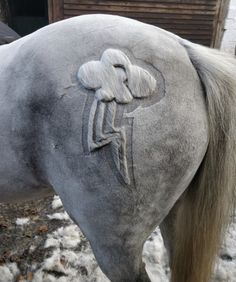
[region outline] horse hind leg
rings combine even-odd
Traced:
[[[176,242],[175,233],[175,227],[177,219],[178,213],[179,208],[180,210],[181,203],[183,196],[180,196],[182,197],[178,200],[170,211],[169,213],[164,219],[159,226],[164,243],[164,245],[167,251],[170,267],[171,268],[173,260],[174,250]]]
[[[136,229],[137,232],[130,231],[130,228],[126,229],[119,226],[121,219],[114,217],[112,220],[112,214],[111,212],[107,214],[107,209],[102,207],[103,212],[95,209],[92,213],[97,215],[96,219],[90,216],[85,210],[81,209],[83,205],[82,201],[74,208],[72,202],[74,201],[69,197],[64,198],[62,193],[62,201],[68,213],[75,223],[79,225],[80,228],[89,241],[98,264],[105,275],[113,282],[151,282],[145,270],[145,266],[142,260],[142,252],[144,240],[142,235]],[[87,212],[94,208],[95,204],[94,205],[90,205]],[[70,192],[66,195],[69,196]],[[105,207],[106,207],[106,203],[104,203]]]
[[[99,240],[94,241],[90,239],[90,243],[91,243],[94,254],[99,265],[102,270],[107,277],[113,282],[151,282],[147,274],[145,269],[145,265],[142,261],[142,251],[138,246],[136,249],[135,245],[133,250],[129,250],[126,246],[122,246],[116,242],[109,244],[111,246],[105,246],[99,242]]]

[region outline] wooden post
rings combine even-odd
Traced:
[[[48,0],[48,11],[49,23],[52,23],[63,19],[63,7],[64,1],[62,0]]]
[[[211,47],[217,48],[221,48],[220,47],[224,32],[225,20],[228,12],[230,0],[218,0],[217,7],[217,11],[214,22],[213,36],[212,37]]]

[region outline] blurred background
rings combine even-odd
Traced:
[[[223,49],[232,51],[236,43],[236,0],[161,0],[132,0],[128,1],[114,0],[40,0],[33,1],[29,0],[0,0],[0,19],[14,30],[21,36],[26,35],[50,23],[60,20],[79,15],[95,13],[103,13],[116,14],[136,19],[166,29],[194,42],[208,46],[219,48],[222,46]]]

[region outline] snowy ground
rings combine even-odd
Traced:
[[[44,232],[43,228],[45,228],[46,234],[43,241],[42,248],[45,253],[41,259],[31,265],[27,264],[27,271],[22,272],[22,261],[19,268],[19,261],[12,262],[8,260],[5,263],[0,261],[0,282],[57,282],[106,282],[110,281],[106,278],[98,267],[89,244],[77,226],[73,224],[66,212],[64,211],[60,200],[58,196],[54,196],[51,209],[51,214],[46,215],[50,224],[55,221],[61,223],[55,230],[49,233],[47,227],[41,227],[41,231]],[[156,229],[144,246],[143,259],[146,263],[148,272],[151,278],[152,282],[165,282],[169,281],[169,271],[166,254],[160,234],[159,229]],[[225,242],[220,251],[219,260],[213,280],[215,282],[236,282],[236,221],[228,231]],[[30,224],[34,224],[33,218],[17,218],[15,222],[16,230],[23,232]],[[28,254],[33,253],[39,247],[33,244],[39,235],[36,235],[28,246]]]

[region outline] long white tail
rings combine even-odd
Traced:
[[[184,197],[178,212],[175,227],[175,246],[173,251],[172,266],[172,282],[208,282],[210,278],[219,246],[235,206],[236,164],[235,156],[236,154],[236,60],[233,58],[221,52],[181,40],[181,44],[185,47],[192,63],[197,71],[203,85],[205,91],[207,108],[209,121],[209,144],[207,152],[203,161],[194,179],[188,189]]]

